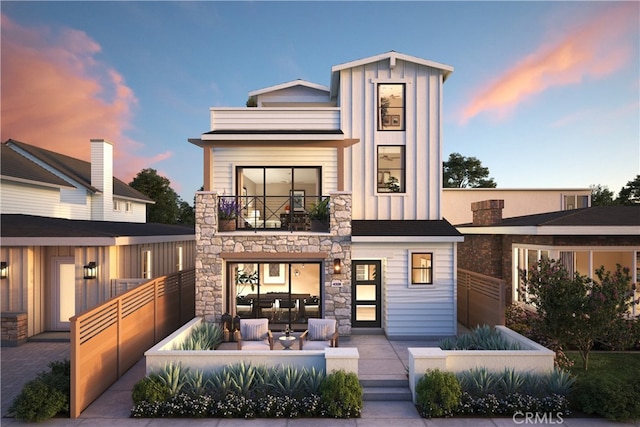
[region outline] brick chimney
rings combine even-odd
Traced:
[[[502,211],[504,207],[504,200],[484,200],[486,201],[475,202],[471,204],[471,209],[473,213],[473,225],[482,226],[500,225],[502,221]]]
[[[113,147],[111,143],[103,139],[91,139],[91,185],[100,191],[100,193],[95,194],[92,201],[92,219],[100,221],[110,220],[113,213]]]

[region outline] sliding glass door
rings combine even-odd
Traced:
[[[229,297],[227,302],[228,312],[243,318],[268,318],[273,330],[283,329],[287,326],[295,330],[304,330],[309,317],[321,317],[322,313],[320,292],[321,274],[321,263],[300,263],[261,262],[257,263],[229,263],[227,288]]]

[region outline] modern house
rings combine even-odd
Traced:
[[[474,220],[470,207],[472,203],[488,200],[504,200],[504,208],[502,214],[505,218],[589,207],[591,206],[591,188],[443,188],[443,217],[453,225],[470,223]]]
[[[393,51],[331,67],[330,86],[298,80],[250,92],[250,107],[210,108],[210,130],[189,141],[203,149],[205,190],[196,194],[196,314],[218,322],[223,314],[244,317],[268,317],[272,328],[304,329],[308,317],[336,318],[341,335],[349,335],[354,327],[381,330],[389,336],[442,336],[456,334],[456,253],[463,236],[442,216],[442,119],[443,86],[453,67]],[[237,213],[229,229],[223,216],[219,212]],[[326,222],[323,215],[324,206],[329,208]]]
[[[146,223],[146,205],[154,201],[112,176],[112,145],[104,140],[91,140],[91,163],[9,139],[0,146],[1,172],[0,180],[1,216],[0,278],[3,345],[16,345],[24,342],[30,337],[46,331],[69,331],[69,317],[100,304],[130,288],[150,279],[195,266],[195,237],[193,227],[188,227]]]
[[[507,218],[502,218],[502,211],[506,204],[505,200],[486,200],[471,204],[474,220],[470,223],[458,225],[458,230],[466,236],[464,242],[458,246],[458,264],[460,268],[505,280],[507,284],[507,303],[524,300],[519,278],[519,271],[528,269],[543,258],[561,260],[569,272],[596,278],[595,271],[601,267],[614,272],[618,264],[629,269],[632,277],[632,284],[637,284],[640,277],[640,206],[604,206],[551,212]],[[640,315],[640,307],[633,308],[633,314]],[[636,293],[640,291],[633,286],[630,292]]]

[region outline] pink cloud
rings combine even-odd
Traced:
[[[82,31],[66,28],[55,30],[45,27],[33,28],[23,27],[12,21],[5,15],[1,15],[1,51],[2,69],[1,111],[2,123],[0,139],[4,141],[11,138],[85,160],[90,160],[90,138],[105,138],[114,145],[115,175],[127,181],[143,168],[152,166],[153,162],[167,159],[172,156],[170,152],[151,157],[137,155],[145,145],[128,137],[125,132],[131,129],[137,97],[119,72],[96,58],[102,47]]]
[[[490,82],[472,98],[462,112],[461,118],[462,124],[479,114],[486,112],[494,113],[497,117],[502,118],[508,115],[520,104],[551,87],[577,84],[588,78],[600,78],[618,70],[628,62],[633,48],[629,42],[635,38],[627,36],[632,31],[637,38],[638,28],[637,24],[638,8],[637,4],[629,2],[608,9],[591,18],[581,26],[566,34],[560,39],[549,42],[541,46],[533,53],[527,56]]]

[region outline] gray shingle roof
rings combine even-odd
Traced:
[[[579,209],[560,211],[508,218],[504,218],[501,223],[496,225],[501,227],[516,226],[636,226],[640,227],[640,206],[598,206]],[[458,225],[462,227],[474,227],[471,223]]]
[[[49,174],[53,175],[31,161],[24,162],[24,168],[18,169],[9,167],[5,170],[5,152],[10,151],[8,148],[13,145],[27,152],[93,192],[99,191],[91,185],[91,163],[18,141],[10,139],[3,144],[1,169],[2,167],[2,174],[23,179],[32,179],[32,177],[41,175],[43,170]],[[149,202],[153,200],[136,190],[114,176],[113,181],[113,194],[117,196]],[[50,183],[49,181],[41,181],[43,182]],[[67,186],[70,184],[65,182]]]
[[[160,236],[195,235],[195,226],[159,224],[155,223],[139,223],[75,220],[15,214],[2,214],[0,218],[0,237],[7,237],[88,237],[113,237],[136,236]]]
[[[462,236],[455,227],[445,220],[352,220],[352,236],[426,236],[453,237]]]

